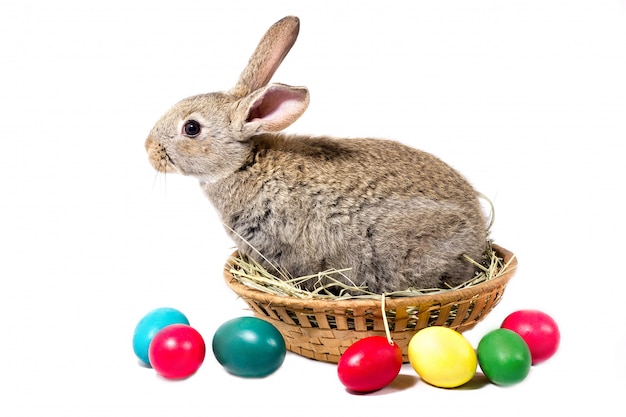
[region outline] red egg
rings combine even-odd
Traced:
[[[393,381],[399,373],[402,365],[402,352],[396,343],[390,342],[386,337],[378,336],[371,336],[359,340],[351,345],[340,358],[337,369],[339,378],[343,385],[349,390],[362,393],[375,391],[383,388]]]
[[[501,328],[509,329],[520,335],[527,344],[531,353],[533,366],[542,362],[553,356],[557,350],[560,342],[560,334],[558,326],[552,317],[540,311],[534,310],[521,310],[513,313],[506,317],[502,323]]]
[[[149,357],[150,363],[157,373],[166,378],[171,379],[179,379],[186,378],[195,373],[203,362],[205,357],[205,343],[200,333],[188,325],[182,324],[173,324],[162,328],[153,338],[149,347]]]

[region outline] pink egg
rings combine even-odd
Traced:
[[[509,329],[520,335],[527,344],[531,353],[533,366],[552,357],[556,352],[560,343],[560,332],[558,326],[552,317],[545,313],[537,310],[519,310],[506,317],[502,323],[501,328]]]
[[[172,324],[161,329],[153,338],[149,348],[149,355],[150,363],[157,373],[166,378],[171,379],[181,379],[186,378],[195,373],[203,362],[205,357],[205,343],[200,333],[188,325],[182,324]]]
[[[339,361],[337,371],[340,380],[345,387],[352,391],[365,393],[381,389],[393,381],[399,373],[402,365],[402,352],[396,343],[390,343],[386,337],[378,336],[371,336],[359,340],[353,344],[344,352]]]

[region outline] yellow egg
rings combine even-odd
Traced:
[[[469,341],[461,334],[447,327],[434,326],[423,329],[416,333],[411,339],[408,346],[408,355],[410,363],[423,381],[435,386],[445,388],[453,388],[464,384],[472,379],[477,369],[477,358],[476,353]]]

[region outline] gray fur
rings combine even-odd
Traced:
[[[478,261],[482,260],[487,241],[487,226],[475,191],[461,175],[433,155],[392,141],[373,139],[339,139],[326,137],[292,136],[276,133],[296,120],[307,108],[309,97],[306,88],[267,83],[295,40],[299,26],[297,18],[287,17],[271,27],[261,41],[235,88],[226,93],[213,93],[188,98],[175,105],[154,127],[145,144],[152,164],[160,172],[176,172],[197,177],[205,193],[216,209],[240,251],[264,263],[255,250],[293,276],[311,275],[329,269],[352,268],[346,275],[353,283],[367,285],[369,290],[378,293],[414,288],[430,288],[459,284],[473,277],[476,268],[461,258],[464,253]],[[197,137],[189,138],[182,127],[189,119],[198,122],[203,128]]]

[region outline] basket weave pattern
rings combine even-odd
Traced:
[[[224,275],[227,285],[247,303],[256,317],[266,320],[277,328],[285,340],[287,349],[297,354],[324,362],[337,363],[343,352],[353,343],[362,338],[375,335],[386,336],[380,299],[318,300],[279,296],[250,288],[234,278],[230,272],[232,265],[229,260],[225,266]],[[410,297],[385,298],[385,313],[392,338],[402,350],[404,362],[408,361],[407,350],[409,341],[416,332],[428,326],[445,326],[461,332],[472,328],[486,317],[501,299],[508,282],[514,272],[518,262],[511,252],[493,244],[493,250],[509,264],[507,270],[496,278],[466,288]]]

